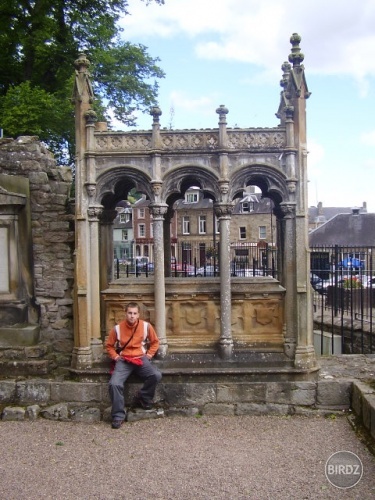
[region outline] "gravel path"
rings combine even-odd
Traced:
[[[42,419],[32,422],[0,422],[1,459],[0,464],[0,497],[4,500],[36,499],[73,500],[150,499],[156,500],[241,499],[344,499],[375,499],[375,458],[357,438],[346,418],[254,416],[204,416],[199,418],[178,417],[127,423],[119,430],[112,430],[108,423],[87,425],[76,423],[55,422]],[[341,490],[331,485],[325,477],[325,464],[331,454],[343,450],[352,451],[360,457],[364,467],[362,480],[351,489]]]

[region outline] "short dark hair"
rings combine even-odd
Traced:
[[[139,313],[140,311],[140,307],[138,303],[136,302],[129,302],[125,307],[125,311],[128,311],[129,308],[137,308]]]

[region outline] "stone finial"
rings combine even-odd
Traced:
[[[84,114],[86,121],[86,123],[91,124],[96,122],[97,120],[97,116],[96,112],[92,109],[90,109]]]
[[[216,109],[216,113],[219,114],[219,123],[226,123],[226,115],[227,115],[229,111],[225,106],[226,105],[221,105]]]
[[[293,67],[300,66],[304,59],[304,55],[301,51],[299,45],[301,38],[297,33],[295,33],[291,36],[290,41],[292,45],[291,53],[288,58],[288,59],[293,65]]]
[[[77,56],[79,57],[74,61],[74,65],[77,70],[82,72],[86,71],[89,66],[90,66],[90,62],[87,57],[85,53],[81,53]]]
[[[293,120],[294,116],[294,106],[293,106],[288,105],[287,107],[286,105],[284,109],[286,117],[289,120]]]
[[[150,114],[153,118],[153,122],[155,123],[159,123],[159,119],[162,114],[162,113],[161,109],[157,106],[153,106],[150,110]]]
[[[284,88],[284,90],[286,89],[289,79],[290,75],[291,65],[289,62],[285,61],[282,65],[281,68],[283,72],[282,78],[280,81],[280,86]]]

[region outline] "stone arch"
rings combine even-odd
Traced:
[[[210,169],[194,164],[192,165],[187,164],[174,167],[163,177],[163,199],[171,201],[175,201],[183,196],[188,188],[197,184],[204,193],[204,196],[215,200],[219,198],[220,194],[218,183],[218,177],[217,173]]]
[[[150,176],[139,168],[127,165],[124,165],[113,168],[108,168],[97,177],[96,200],[103,205],[105,209],[113,209],[118,201],[120,201],[125,198],[125,193],[127,194],[133,187],[139,192],[145,194],[148,199],[153,200],[154,195],[153,195]]]
[[[289,196],[287,188],[287,179],[285,174],[273,166],[269,165],[252,164],[250,165],[245,165],[238,169],[232,174],[231,183],[231,195],[234,199],[238,193],[242,192],[243,188],[251,184],[258,186],[261,190],[264,197],[269,197],[277,207],[282,202],[288,200]]]

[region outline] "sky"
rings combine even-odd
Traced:
[[[308,153],[309,207],[321,202],[324,206],[357,207],[366,202],[368,211],[375,212],[375,0],[362,0],[358,3],[340,0],[192,0],[166,0],[162,6],[137,0],[129,0],[129,13],[121,21],[124,40],[147,46],[149,55],[161,59],[158,63],[167,76],[159,82],[159,105],[162,111],[161,126],[175,129],[216,128],[218,124],[217,106],[224,104],[229,110],[227,121],[229,127],[276,127],[280,121],[275,117],[280,101],[281,66],[291,52],[290,36],[297,32],[302,38],[300,47],[305,57],[303,61],[310,97],[307,101],[307,135]],[[138,129],[151,129],[152,119],[149,115],[141,115],[138,120]],[[125,126],[115,128],[126,130]]]

